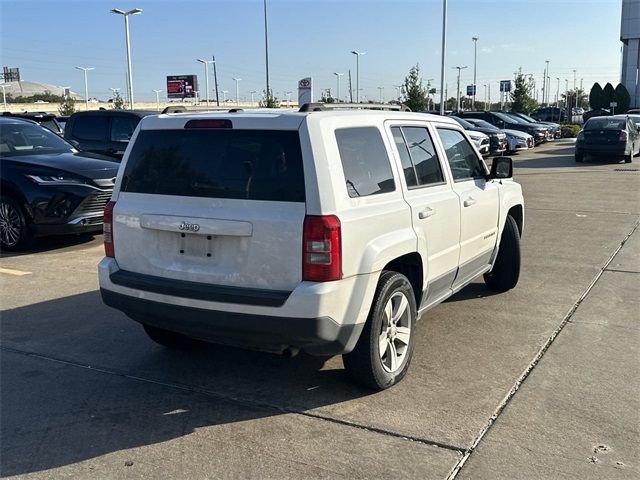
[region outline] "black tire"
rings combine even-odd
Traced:
[[[575,161],[578,162],[584,162],[584,155],[581,153],[575,153]]]
[[[22,207],[13,198],[6,196],[0,196],[0,249],[6,251],[17,251],[27,246],[32,241],[32,237],[26,215]]]
[[[148,336],[155,342],[170,349],[181,350],[190,350],[197,346],[200,343],[196,340],[176,332],[174,332],[156,327],[144,324],[143,327]]]
[[[405,376],[410,364],[415,344],[416,305],[414,291],[408,279],[402,274],[391,271],[383,271],[379,281],[368,318],[356,346],[352,352],[343,355],[343,361],[346,371],[354,381],[375,390],[384,390],[399,382]],[[387,312],[388,303],[393,311],[397,307],[396,313],[400,313],[394,325]],[[381,355],[381,343],[386,339],[384,350]],[[403,297],[408,302],[404,306]]]
[[[512,216],[508,215],[505,223],[500,242],[499,251],[492,270],[484,275],[484,279],[487,286],[493,290],[501,292],[507,291],[515,287],[518,282],[520,271],[521,256],[520,249],[520,236],[516,221]]]

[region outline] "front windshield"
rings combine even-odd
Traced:
[[[500,112],[491,112],[498,118],[507,123],[523,123],[518,121],[519,120],[515,118]]]
[[[45,128],[35,124],[27,122],[0,122],[0,157],[8,157],[24,155],[59,153],[65,153],[74,151],[72,146],[57,135]]]
[[[528,115],[520,113],[518,116],[523,119],[532,123],[537,123],[537,120],[536,120]]]
[[[509,118],[512,123],[526,124],[529,123],[529,122],[521,118],[517,115],[513,114],[502,113],[499,115],[503,115],[508,118]]]

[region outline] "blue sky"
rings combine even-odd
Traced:
[[[135,99],[156,100],[152,89],[164,89],[166,74],[197,74],[204,90],[204,66],[194,59],[216,56],[220,89],[229,90],[228,97],[235,97],[235,77],[240,77],[240,97],[250,97],[250,90],[265,90],[264,28],[262,0],[208,1],[172,0],[124,1],[0,0],[0,57],[2,65],[21,68],[22,79],[69,86],[76,92],[84,93],[83,75],[73,66],[96,67],[89,74],[89,94],[106,100],[112,87],[126,91],[126,58],[123,17],[109,13],[111,8],[142,8],[144,13],[130,18]],[[360,62],[361,97],[378,99],[381,85],[385,99],[395,97],[395,85],[401,84],[411,66],[419,63],[424,80],[432,78],[439,88],[442,14],[442,0],[398,1],[348,0],[268,0],[270,75],[272,88],[281,99],[284,91],[296,91],[298,78],[310,76],[314,78],[314,94],[319,95],[320,89],[331,88],[335,94],[336,78],[332,72],[346,72],[341,81],[341,94],[347,93],[347,71],[351,69],[355,89],[355,57],[350,50],[366,51]],[[473,36],[478,37],[477,74],[479,99],[484,98],[483,84],[491,84],[492,99],[497,100],[499,80],[512,78],[517,68],[534,75],[540,87],[546,59],[550,61],[553,96],[560,76],[562,92],[567,78],[573,87],[574,69],[588,91],[594,81],[618,83],[620,70],[620,22],[621,0],[449,0],[446,72],[449,96],[455,96],[456,66],[469,66],[462,71],[461,85],[473,83]],[[212,69],[209,88],[213,89]]]

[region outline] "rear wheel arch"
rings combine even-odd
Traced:
[[[416,305],[419,306],[422,298],[424,280],[423,261],[421,255],[417,252],[412,252],[401,256],[391,261],[384,266],[383,271],[391,271],[403,274],[409,281],[413,289]]]
[[[2,181],[0,185],[0,190],[3,196],[9,197],[19,204],[23,211],[26,215],[29,222],[33,221],[33,217],[32,212],[30,206],[27,201],[25,196],[21,193],[19,189],[12,184],[6,181]]]

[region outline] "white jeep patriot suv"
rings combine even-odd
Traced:
[[[298,111],[241,111],[169,114],[146,117],[141,121],[124,156],[111,201],[105,209],[104,226],[105,257],[98,266],[102,300],[143,325],[150,338],[165,346],[183,348],[195,339],[291,354],[301,350],[313,355],[343,354],[345,369],[357,381],[375,389],[385,389],[401,380],[408,370],[416,340],[416,318],[483,274],[488,287],[503,292],[517,285],[520,267],[520,241],[524,218],[522,187],[513,181],[511,158],[496,157],[490,172],[460,124],[444,117],[400,111],[381,111],[307,104]]]

